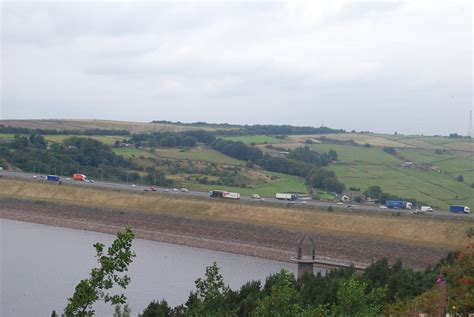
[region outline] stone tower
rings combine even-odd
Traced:
[[[298,264],[298,278],[301,278],[304,274],[308,273],[313,274],[313,264],[316,262],[315,257],[315,245],[313,239],[309,235],[305,234],[298,242],[297,247],[297,256],[290,259]]]

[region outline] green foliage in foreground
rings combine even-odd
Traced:
[[[298,281],[291,272],[284,269],[279,272],[268,277],[263,285],[258,281],[249,281],[238,290],[233,290],[226,286],[216,263],[206,269],[205,277],[196,280],[196,290],[191,293],[186,303],[171,309],[166,300],[154,301],[146,308],[140,316],[146,317],[157,316],[167,317],[176,316],[357,316],[378,316],[383,313],[386,305],[416,297],[434,286],[440,265],[434,270],[429,268],[422,272],[417,272],[410,268],[403,267],[399,260],[391,266],[385,258],[374,263],[361,275],[356,275],[354,268],[333,270],[327,276],[317,275],[306,275]]]
[[[268,276],[264,284],[259,281],[249,281],[236,291],[226,285],[216,263],[206,268],[205,277],[195,280],[196,290],[191,292],[186,303],[173,308],[164,300],[151,302],[139,316],[143,317],[214,316],[359,316],[381,316],[386,309],[402,312],[410,311],[413,303],[422,299],[425,307],[432,307],[437,298],[434,292],[437,278],[442,271],[449,285],[448,300],[452,303],[457,303],[460,312],[467,312],[474,308],[474,301],[472,297],[460,295],[472,293],[474,259],[473,252],[467,253],[450,254],[433,269],[429,267],[423,271],[417,271],[403,266],[399,259],[392,265],[384,258],[370,265],[361,275],[356,275],[353,267],[345,269],[335,269],[325,276],[308,274],[297,280],[293,274],[283,268],[279,273]],[[116,305],[114,317],[129,317],[131,311],[126,304],[122,310],[121,305],[127,303],[124,294],[111,295],[107,291],[117,286],[125,289],[131,281],[127,275],[119,276],[127,270],[135,255],[130,246],[135,234],[128,228],[124,232],[117,234],[117,238],[105,253],[103,244],[99,243],[94,244],[100,266],[91,270],[89,278],[81,281],[77,286],[64,311],[64,316],[94,316],[93,304],[100,300]],[[54,310],[51,316],[58,316]]]
[[[101,243],[93,244],[96,251],[96,257],[100,267],[91,269],[90,278],[81,280],[75,289],[73,296],[68,299],[68,303],[64,311],[64,316],[93,316],[95,312],[92,307],[95,302],[99,300],[113,305],[126,304],[126,297],[122,294],[111,295],[108,291],[116,286],[126,289],[130,282],[130,278],[126,275],[121,275],[121,273],[128,271],[128,267],[132,262],[135,254],[131,249],[134,234],[131,229],[127,228],[124,232],[119,232],[116,239],[108,249],[104,252],[105,245]]]

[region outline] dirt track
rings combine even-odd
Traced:
[[[226,221],[217,221],[177,217],[147,212],[122,210],[43,202],[0,198],[0,218],[38,223],[108,233],[114,233],[126,226],[131,226],[140,238],[254,256],[275,260],[288,261],[294,254],[295,245],[302,233],[272,226],[251,225]],[[316,255],[339,260],[369,263],[374,259],[385,257],[392,261],[400,257],[405,264],[418,268],[422,268],[436,263],[451,250],[443,248],[429,247],[363,237],[317,232],[308,232],[313,238],[316,244]]]

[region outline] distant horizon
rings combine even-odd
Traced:
[[[44,118],[42,119],[0,119],[0,126],[7,121],[100,121],[121,122],[147,124],[172,124],[195,125],[201,123],[211,126],[214,125],[246,126],[264,125],[283,126],[306,127],[316,128],[325,127],[336,130],[342,130],[346,133],[368,133],[384,135],[420,136],[421,137],[435,137],[439,136],[444,137],[449,137],[449,135],[456,133],[461,138],[472,138],[472,136],[468,136],[465,134],[460,134],[456,132],[452,132],[448,134],[408,134],[401,131],[395,131],[392,133],[388,133],[376,131],[360,130],[349,130],[342,127],[338,127],[323,125],[318,126],[316,125],[303,125],[267,123],[245,124],[225,122],[215,122],[195,121],[191,122],[179,121],[174,121],[162,119],[163,120],[139,121],[108,119],[97,118],[93,119],[87,118]],[[51,128],[51,130],[59,130],[57,129]],[[105,127],[100,129],[106,129]]]

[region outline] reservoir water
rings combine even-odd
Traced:
[[[91,269],[97,265],[93,243],[101,242],[109,246],[116,236],[106,234],[0,219],[0,316],[20,317],[27,316],[49,316],[54,308],[59,314],[65,306],[68,298],[73,294],[75,285],[82,279],[87,278]],[[137,255],[130,267],[131,284],[125,291],[133,316],[137,316],[153,300],[166,299],[171,306],[182,304],[187,300],[190,291],[195,289],[194,282],[197,278],[204,276],[205,268],[215,261],[218,265],[226,283],[234,290],[249,280],[260,280],[264,281],[265,277],[284,268],[295,272],[296,266],[292,264],[227,253],[138,239],[134,239],[133,248]],[[113,308],[104,304],[95,304],[96,316],[112,316]]]

